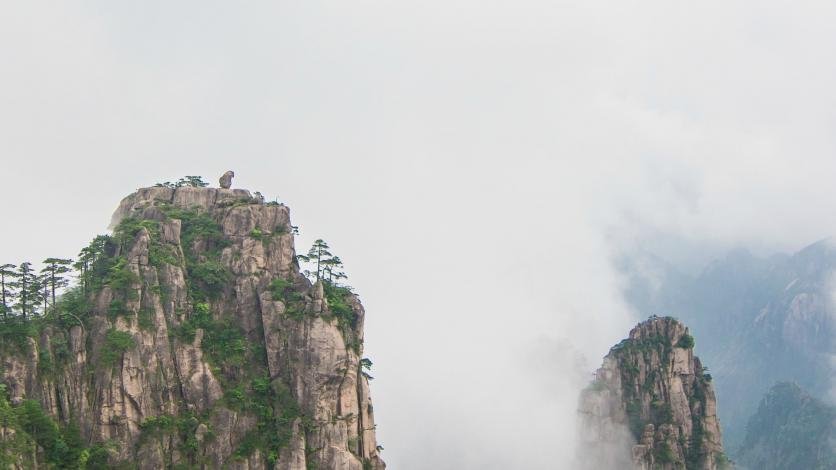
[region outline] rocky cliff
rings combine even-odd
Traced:
[[[26,468],[63,459],[83,467],[163,468],[316,469],[368,470],[385,468],[376,440],[373,410],[362,356],[364,309],[351,290],[331,283],[312,283],[300,271],[295,254],[294,235],[287,206],[252,197],[248,191],[194,187],[155,187],[141,189],[123,199],[113,218],[114,235],[99,237],[81,253],[82,280],[46,317],[26,323],[21,340],[0,345],[0,377],[15,419],[0,423],[0,442],[9,435],[22,442],[20,454],[8,456],[17,466]]]
[[[582,393],[579,410],[582,424],[581,449],[578,458],[585,468],[608,469],[697,469],[712,470],[724,467],[726,463],[716,411],[716,400],[710,378],[693,352],[694,340],[684,325],[672,318],[653,317],[634,328],[626,339],[611,349],[589,387]]]
[[[756,256],[743,249],[737,249],[712,262],[699,273],[692,275],[652,257],[639,257],[632,266],[625,266],[625,273],[630,281],[626,297],[637,311],[670,311],[685,321],[700,340],[700,355],[711,367],[715,388],[722,401],[718,412],[723,423],[724,441],[729,452],[736,452],[743,443],[748,420],[756,412],[760,400],[776,382],[796,382],[813,396],[823,400],[828,400],[836,371],[836,362],[831,361],[836,353],[836,304],[833,299],[836,264],[836,239],[827,239],[812,244],[793,254],[778,254],[767,257]]]

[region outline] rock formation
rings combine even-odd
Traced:
[[[690,469],[713,470],[725,467],[727,461],[723,452],[720,427],[716,415],[716,401],[710,378],[693,352],[694,339],[690,336],[686,327],[671,317],[653,317],[634,328],[626,339],[610,350],[591,385],[582,394],[579,408],[582,429],[581,444],[578,459],[583,467],[591,469]]]
[[[357,297],[344,287],[314,285],[298,271],[288,207],[275,203],[261,203],[244,190],[185,187],[141,188],[124,199],[114,215],[114,236],[103,238],[95,257],[88,260],[83,286],[65,295],[66,309],[84,324],[67,317],[48,323],[17,344],[0,344],[0,380],[7,390],[10,406],[29,406],[52,418],[63,429],[76,429],[90,468],[126,466],[139,469],[180,468],[384,470],[385,466],[380,457],[367,378],[362,369],[364,310]],[[25,468],[59,457],[42,442],[37,452],[9,457]],[[16,433],[12,426],[0,429],[0,451],[5,437]]]
[[[636,311],[675,311],[700,341],[700,357],[711,366],[714,387],[722,402],[719,411],[723,426],[724,444],[731,457],[738,461],[736,453],[743,443],[749,418],[755,413],[764,394],[777,382],[795,382],[814,397],[826,401],[830,398],[836,369],[836,305],[833,301],[833,274],[836,269],[836,239],[825,239],[812,244],[793,254],[777,254],[761,257],[742,249],[735,249],[708,264],[701,272],[692,274],[654,255],[638,256],[624,272],[630,280],[625,295]]]
[[[221,176],[219,180],[219,184],[222,189],[231,189],[232,178],[235,176],[232,170],[226,172]]]

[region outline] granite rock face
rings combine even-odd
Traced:
[[[582,434],[578,460],[584,468],[609,469],[690,469],[715,470],[726,466],[719,423],[716,414],[716,400],[710,378],[693,352],[694,341],[685,326],[673,318],[653,317],[633,328],[628,338],[610,350],[592,383],[581,395],[579,408]]]
[[[154,187],[140,189],[121,201],[110,226],[118,229],[105,248],[108,268],[100,285],[89,287],[84,324],[67,328],[47,327],[22,350],[0,352],[0,381],[6,386],[12,405],[34,399],[59,423],[77,425],[84,442],[107,447],[109,465],[131,464],[145,470],[170,467],[305,470],[312,468],[350,470],[385,469],[377,444],[368,381],[361,368],[364,310],[357,297],[345,289],[339,293],[340,312],[331,311],[329,294],[299,273],[288,207],[252,197],[247,190]],[[43,362],[48,359],[53,366],[47,371]]]

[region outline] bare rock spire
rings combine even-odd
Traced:
[[[220,177],[219,182],[221,188],[225,189],[229,189],[231,186],[232,178],[235,176],[233,170],[232,172],[231,170],[226,172]]]

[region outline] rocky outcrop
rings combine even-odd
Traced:
[[[128,462],[147,469],[175,467],[305,470],[312,468],[351,470],[382,470],[367,379],[362,370],[364,309],[355,295],[343,287],[314,285],[300,273],[295,255],[293,231],[287,206],[252,198],[249,191],[192,187],[142,187],[121,202],[113,218],[114,236],[108,237],[87,268],[84,285],[70,293],[77,301],[66,310],[81,322],[64,319],[51,322],[23,348],[1,348],[0,381],[6,385],[11,406],[32,400],[61,425],[77,427],[82,439],[107,466]]]
[[[788,381],[797,383],[814,397],[825,401],[829,399],[836,375],[836,363],[832,359],[836,354],[836,304],[833,299],[836,264],[836,239],[826,239],[812,244],[793,254],[774,254],[767,257],[756,256],[744,249],[735,249],[708,264],[701,272],[692,274],[690,268],[682,271],[658,257],[642,255],[625,264],[625,274],[629,281],[625,291],[627,299],[636,311],[676,311],[700,340],[700,357],[711,366],[715,389],[722,400],[719,413],[723,423],[724,443],[732,458],[738,460],[736,453],[743,443],[748,420],[757,410],[759,401],[775,383]]]
[[[724,467],[726,463],[716,411],[716,400],[709,376],[693,352],[694,340],[684,325],[672,318],[653,317],[634,328],[626,339],[610,350],[591,385],[582,393],[579,409],[581,421],[581,447],[578,458],[584,468],[604,469],[608,468],[661,469],[690,469],[713,470]]]

